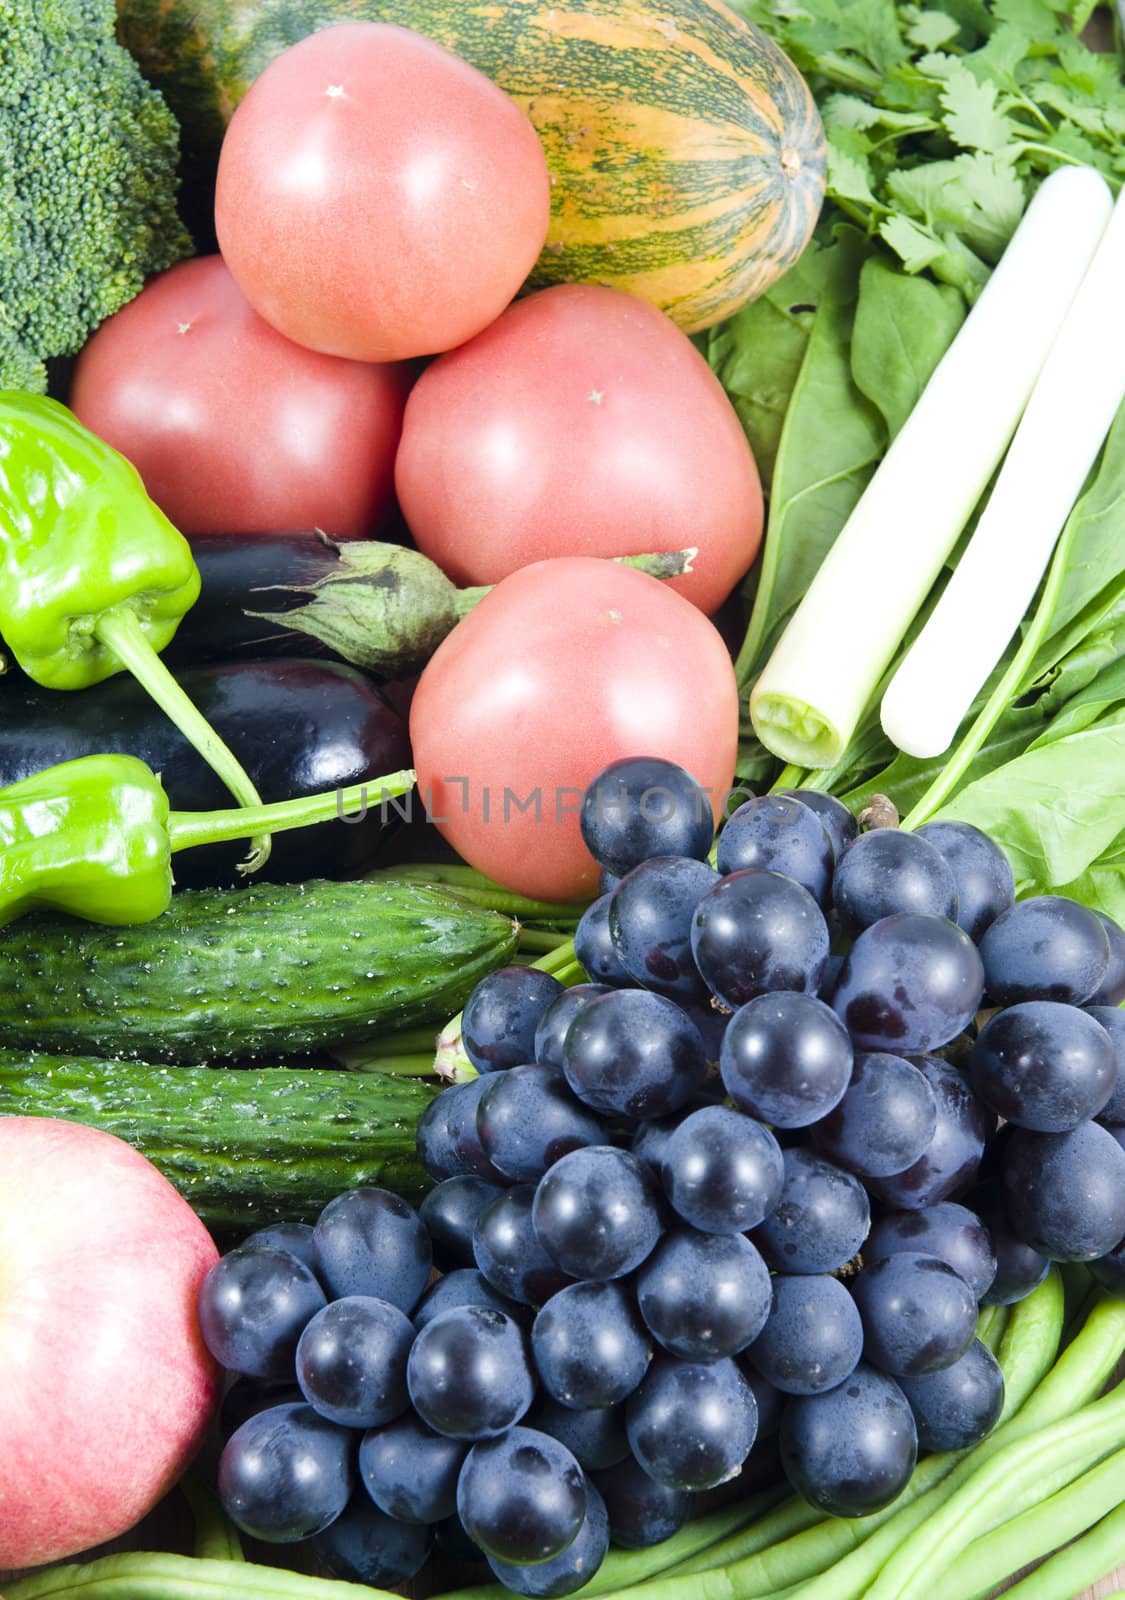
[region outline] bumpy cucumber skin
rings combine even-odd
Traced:
[[[364,1184],[387,1188],[416,1203],[431,1186],[415,1155],[415,1124],[438,1089],[436,1084],[327,1069],[244,1069],[181,1068],[0,1050],[0,1114],[43,1116],[75,1121],[113,1133],[142,1152],[171,1181],[211,1230],[239,1237],[267,1223],[283,1220],[313,1222],[331,1198]]]
[[[411,882],[357,881],[182,892],[159,919],[136,927],[103,927],[45,914],[31,915],[0,929],[0,1047],[175,1062],[180,1065],[225,1058],[246,1061],[283,1058],[339,1043],[375,1040],[381,1031],[431,1020],[439,1023],[458,1010],[479,978],[510,959],[516,946],[517,926],[504,915],[459,901],[454,894]]]

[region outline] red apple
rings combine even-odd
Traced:
[[[217,1401],[220,1375],[201,1338],[195,1312],[199,1286],[218,1254],[208,1233],[186,1202],[148,1160],[119,1139],[76,1123],[10,1116],[0,1118],[0,1569],[38,1565],[66,1557],[117,1536],[135,1524],[175,1482],[199,1447]]]

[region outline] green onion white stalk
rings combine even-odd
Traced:
[[[751,719],[760,742],[786,762],[821,768],[838,761],[870,697],[1004,455],[1037,378],[1109,220],[1113,200],[1106,182],[1090,168],[1066,168],[1043,182],[987,285],[884,458],[779,641],[750,697]]]
[[[894,744],[911,756],[929,759],[948,748],[970,705],[1003,652],[1033,598],[1062,529],[1125,395],[1125,196],[1118,203],[1036,383],[985,510],[942,596],[890,682],[881,704],[882,727]]]

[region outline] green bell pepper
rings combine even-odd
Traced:
[[[126,668],[133,673],[244,806],[260,807],[261,799],[244,769],[187,697],[158,656],[199,594],[200,579],[189,544],[148,496],[136,469],[118,452],[83,427],[68,409],[52,399],[16,391],[0,391],[0,636],[20,667],[37,682],[52,689],[79,689]],[[269,855],[269,835],[256,837],[246,871],[260,867]]]
[[[149,921],[168,908],[173,888],[172,853],[185,848],[241,838],[259,830],[282,831],[349,815],[408,791],[416,779],[410,770],[333,792],[265,806],[207,813],[172,812],[159,778],[144,762],[126,754],[85,756],[40,772],[0,790],[0,924],[37,908],[50,908],[102,924],[119,925]]]

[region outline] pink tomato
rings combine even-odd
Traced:
[[[582,791],[606,764],[627,756],[656,755],[683,765],[710,792],[717,815],[731,783],[738,741],[739,701],[731,660],[715,628],[698,610],[653,577],[600,559],[576,558],[538,562],[504,579],[446,638],[422,674],[411,706],[410,729],[420,788],[442,833],[468,862],[514,891],[556,901],[595,894],[599,873],[580,836],[578,814]]]
[[[408,403],[395,477],[402,509],[419,547],[460,584],[491,584],[532,561],[557,556],[610,556],[698,547],[693,573],[674,581],[678,591],[706,612],[714,611],[753,562],[762,536],[763,498],[755,461],[736,415],[716,377],[686,335],[656,308],[618,291],[597,286],[563,285],[523,298],[477,338],[433,363],[421,377]]]
[[[222,254],[254,307],[281,332],[314,349],[363,360],[384,361],[448,350],[488,326],[518,291],[545,242],[550,206],[548,172],[542,146],[526,115],[479,71],[420,34],[385,24],[358,22],[323,29],[292,46],[266,68],[235,111],[222,146],[216,188],[216,228]]]
[[[218,255],[185,262],[151,280],[139,296],[101,326],[83,350],[76,368],[69,402],[81,421],[135,463],[151,496],[184,534],[302,530],[317,527],[341,538],[375,532],[393,504],[393,466],[412,367],[354,362],[304,349],[282,336],[253,310]]]

